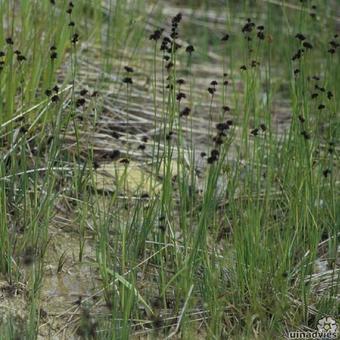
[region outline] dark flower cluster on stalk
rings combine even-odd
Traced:
[[[83,107],[85,105],[86,101],[85,97],[88,92],[86,89],[82,89],[80,92],[80,96],[82,96],[76,100],[76,107]]]
[[[194,46],[192,45],[188,45],[186,48],[186,52],[190,55],[195,51]]]
[[[189,116],[189,115],[191,111],[192,110],[188,107],[185,107],[180,113],[180,117],[185,117]]]
[[[18,63],[20,64],[28,59],[22,54],[23,53],[19,50],[15,50],[14,53],[16,55]],[[7,37],[5,40],[7,45],[12,49],[14,45],[14,41],[13,41],[12,37]],[[5,64],[4,60],[0,60],[0,71],[2,70]],[[4,57],[5,57],[5,53],[2,51],[0,51],[0,59]]]
[[[316,5],[312,5],[311,7],[312,11],[310,13],[310,17],[314,19],[318,18],[317,17],[317,13],[316,9],[317,11],[317,7]]]
[[[264,31],[265,29],[263,25],[260,25],[256,26],[255,22],[253,22],[249,17],[246,22],[242,28],[242,32],[244,36],[244,38],[248,43],[248,51],[249,55],[251,55],[253,51],[252,44],[251,46],[253,39],[254,35],[260,40],[264,40],[266,36],[265,35]],[[241,65],[240,68],[241,71],[247,71],[248,67],[255,68],[260,65],[259,61],[252,59],[249,65]]]
[[[304,124],[305,122],[305,120],[304,116],[300,114],[298,117],[299,120],[301,124]]]
[[[242,33],[244,33],[246,35],[251,33],[254,29],[256,25],[255,24],[250,18],[247,18],[246,23],[242,28]],[[248,38],[247,40],[249,40]]]
[[[71,1],[68,3],[68,7],[66,11],[67,14],[71,15],[73,11],[74,5]]]
[[[223,86],[225,86],[225,87],[229,85],[229,81],[227,79],[228,75],[229,74],[225,73],[223,75]]]
[[[11,37],[7,37],[5,41],[7,42],[5,43],[11,46],[15,45],[14,44],[14,42],[12,38]]]
[[[146,143],[148,142],[148,138],[147,136],[143,136],[141,140],[142,142],[138,147],[138,149],[144,151],[146,148]]]
[[[251,18],[247,18],[247,20],[243,27],[242,28],[242,33],[244,34],[244,38],[249,42],[251,42],[253,39],[252,34],[256,29],[256,36],[259,40],[263,40],[265,39],[264,26],[262,25],[256,26],[255,22],[252,21]],[[251,47],[249,50],[250,54],[252,51]],[[226,36],[221,39],[225,41],[225,39],[222,39],[226,37]]]
[[[58,102],[60,98],[59,97],[59,89],[58,85],[56,85],[51,89],[47,89],[45,90],[45,94],[47,97],[51,97],[51,102],[54,103]]]
[[[124,66],[125,71],[128,73],[133,73],[134,71],[134,69],[132,67],[128,66]]]
[[[228,35],[230,34],[225,34],[221,39],[221,41],[225,41],[224,42],[228,41],[230,36]]]
[[[308,77],[307,80],[310,81],[314,81],[315,83],[312,89],[311,98],[312,100],[316,100],[317,98],[328,99],[329,102],[334,96],[332,91],[327,89],[324,87],[319,85],[320,77],[316,76],[312,76],[314,77]],[[317,105],[318,110],[321,111],[325,109],[326,105],[322,102],[319,101]]]
[[[326,179],[331,173],[331,170],[327,168],[328,169],[323,170],[323,175]]]
[[[74,33],[72,36],[72,37],[71,41],[73,45],[77,45],[76,44],[79,40],[79,35],[78,33]]]
[[[258,27],[257,25],[257,36],[260,40],[264,40],[265,38],[264,27],[263,25],[259,25]]]
[[[82,89],[81,89],[79,93],[80,97],[76,100],[75,104],[77,108],[84,107],[87,101],[87,97],[93,98],[98,96],[98,92],[96,91],[94,91],[90,94],[88,90],[84,88]],[[79,117],[80,120],[84,119],[82,118],[84,117]]]
[[[292,57],[292,61],[295,61],[301,59],[305,53],[312,49],[313,49],[314,46],[308,41],[305,39],[307,39],[305,35],[301,33],[297,33],[295,36],[296,39],[300,42],[300,46],[297,51]]]
[[[207,159],[207,163],[209,164],[213,164],[214,162],[218,161],[220,153],[219,150],[215,149],[213,149],[212,151],[211,149],[210,155]]]
[[[129,66],[125,66],[124,68],[126,72],[126,76],[123,78],[122,82],[126,84],[128,87],[128,85],[132,85],[133,83],[132,77],[129,75],[131,74],[135,71],[134,70],[133,68]]]
[[[52,61],[56,59],[57,59],[58,55],[57,53],[57,49],[55,45],[52,45],[50,48],[50,58]]]
[[[335,34],[333,37],[333,39],[329,41],[329,47],[328,52],[331,54],[335,54],[336,51],[340,46],[339,42],[337,41],[338,39],[338,34]]]
[[[174,17],[172,19],[172,25],[170,37],[175,40],[177,37],[178,39],[178,26],[182,19],[182,15],[183,14],[179,13]]]
[[[214,95],[217,90],[216,87],[218,84],[219,83],[215,80],[214,80],[210,82],[210,85],[207,90],[208,90],[208,91],[211,96],[215,96]]]
[[[335,143],[333,142],[329,142],[328,152],[329,154],[333,154],[334,153],[334,149]]]
[[[153,40],[157,42],[161,37],[164,30],[165,29],[159,28],[161,29],[156,29],[149,37],[150,40]]]
[[[254,136],[257,136],[260,132],[264,132],[263,133],[267,131],[267,126],[263,123],[262,123],[258,126],[260,127],[257,127],[251,130],[250,134]]]
[[[305,140],[309,140],[311,138],[310,133],[305,130],[303,130],[302,129],[301,134]]]
[[[186,94],[182,92],[178,92],[180,93],[177,93],[176,98],[178,102],[181,102],[182,99],[186,98]]]
[[[17,50],[15,51],[14,52],[14,53],[17,57],[17,61],[20,63],[27,60],[25,56],[20,52],[22,51]]]
[[[186,98],[186,94],[181,90],[181,86],[185,83],[184,79],[176,79],[176,77],[173,77],[173,71],[175,64],[173,56],[182,46],[175,41],[179,35],[179,25],[182,19],[182,15],[180,12],[171,19],[171,29],[169,33],[163,36],[164,30],[163,28],[159,28],[154,31],[149,37],[150,41],[151,40],[156,42],[161,39],[160,50],[163,54],[163,59],[165,63],[164,67],[168,73],[166,89],[175,90],[176,84],[179,85],[178,91],[176,91],[176,99],[179,103]],[[179,112],[179,117],[187,117],[190,113],[190,108],[186,107]],[[193,45],[189,44],[185,49],[186,53],[191,57],[192,53],[196,50]]]
[[[0,51],[0,73],[3,69],[5,64],[5,62],[2,58],[6,57],[5,56],[5,53],[2,51]]]
[[[227,135],[227,132],[233,124],[233,121],[231,120],[226,120],[228,121],[217,123],[216,126],[217,133],[213,138],[213,142],[214,142],[216,147],[217,147],[223,144],[224,140],[224,139]]]
[[[171,141],[173,135],[173,131],[169,131],[167,135],[166,134],[166,139],[167,141]]]

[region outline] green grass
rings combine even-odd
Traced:
[[[0,339],[70,338],[123,339],[201,338],[206,339],[276,339],[293,330],[315,330],[319,319],[329,316],[338,321],[339,311],[339,136],[339,38],[333,37],[339,30],[338,5],[336,1],[297,2],[275,1],[184,1],[179,9],[173,1],[76,1],[73,7],[66,1],[6,1],[0,2],[0,48],[3,52],[0,79]],[[160,49],[163,37],[169,36],[174,16],[177,21],[175,42],[183,47],[168,43],[165,49]],[[158,28],[164,28],[158,41],[148,38]],[[304,49],[303,56],[292,59],[300,47]],[[195,47],[191,55],[184,50],[190,43]],[[295,35],[301,33],[307,38],[301,42]],[[229,41],[220,41],[227,32]],[[183,18],[175,17],[180,10]]]

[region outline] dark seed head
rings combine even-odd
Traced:
[[[177,101],[181,101],[182,99],[186,98],[186,94],[182,92],[179,92],[176,96]]]
[[[124,82],[122,83],[129,84],[133,84],[132,78],[130,77],[124,77],[122,81]]]
[[[216,125],[216,129],[222,132],[229,129],[229,124],[225,122],[226,123],[217,123]]]
[[[306,39],[304,35],[300,33],[296,34],[295,36],[298,40],[303,41]]]
[[[6,40],[5,40],[8,45],[13,45],[14,43],[12,38],[11,37],[7,37]]]
[[[125,164],[129,164],[130,163],[129,159],[125,158],[124,158],[120,160],[120,163]]]
[[[310,43],[306,41],[303,43],[303,46],[307,49],[312,49],[313,47],[314,46]]]
[[[181,111],[180,116],[181,117],[186,117],[190,114],[191,110],[189,107],[186,107]]]
[[[215,91],[216,93],[216,88],[212,87],[209,87],[208,90],[209,94],[214,95]]]
[[[85,96],[88,92],[88,90],[84,89],[83,88],[80,92],[80,93],[81,96]]]
[[[219,155],[219,151],[217,149],[213,149],[212,151],[211,149],[211,156],[216,157],[220,156]]]
[[[118,149],[115,149],[114,151],[113,149],[109,155],[110,159],[112,160],[116,160],[120,157],[121,153]]]
[[[76,103],[76,107],[80,107],[85,105],[85,101],[86,102],[84,98],[80,98],[78,99],[77,99]]]
[[[53,95],[51,99],[52,102],[56,102],[59,101],[59,96],[57,95]]]
[[[261,125],[260,123],[260,127],[263,132],[265,132],[267,129],[266,125],[262,123]]]
[[[57,56],[57,52],[53,51],[52,51],[50,55],[50,57],[52,60],[56,59],[58,55]]]
[[[183,14],[179,13],[174,17],[173,16],[172,22],[173,26],[176,26],[182,19],[182,15]]]
[[[132,67],[128,66],[124,66],[125,71],[129,73],[133,73],[134,71]]]
[[[323,171],[323,175],[325,178],[329,177],[327,176],[331,174],[331,170],[330,169],[326,169]]]
[[[221,39],[221,41],[228,41],[229,39],[229,34],[225,34]]]
[[[78,42],[79,38],[79,34],[75,33],[74,33],[71,40],[72,43],[75,44]]]
[[[186,47],[186,51],[188,54],[192,54],[195,50],[193,46],[194,45],[189,45]]]
[[[166,140],[169,141],[172,139],[173,132],[171,130],[166,136]]]
[[[301,134],[304,138],[305,140],[309,140],[310,138],[310,134],[306,131],[304,129],[301,133]]]
[[[52,95],[52,91],[48,89],[45,90],[45,95],[49,97]]]
[[[158,29],[154,31],[149,37],[150,40],[158,41],[161,37],[163,30],[164,29]]]
[[[20,62],[26,61],[26,57],[25,56],[20,54],[20,55],[17,56],[17,60]]]
[[[165,66],[168,71],[174,66],[174,63],[170,61],[166,66]]]
[[[264,35],[263,31],[259,31],[257,34],[257,36],[260,40],[264,40],[265,38],[265,33]]]
[[[299,121],[303,124],[305,122],[305,118],[301,115],[298,116]]]

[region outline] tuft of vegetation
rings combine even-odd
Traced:
[[[340,18],[336,16],[339,5],[337,1],[191,1],[168,1],[112,0],[92,1],[30,0],[12,1],[0,1],[0,226],[0,332],[3,339],[147,339],[274,339],[284,337],[288,331],[317,329],[318,319],[339,316],[339,183],[339,83]]]

